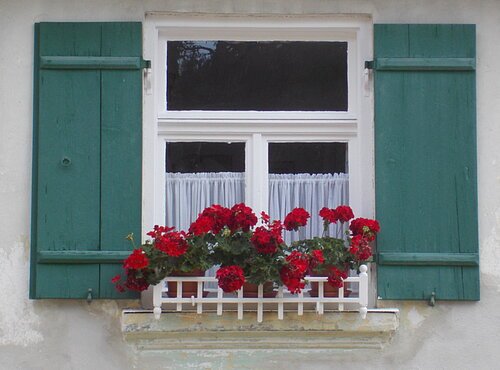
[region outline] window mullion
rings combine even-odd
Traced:
[[[260,133],[254,133],[251,140],[247,144],[246,189],[246,199],[248,204],[256,211],[267,210],[267,201],[268,197],[267,182],[267,142],[265,141]]]

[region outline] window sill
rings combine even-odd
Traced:
[[[301,349],[321,349],[336,348],[347,349],[370,348],[380,349],[391,340],[399,325],[399,311],[395,309],[369,309],[367,317],[364,321],[357,312],[327,312],[323,315],[318,315],[314,312],[306,312],[300,317],[294,312],[284,313],[284,320],[278,320],[275,312],[264,314],[264,321],[258,324],[252,312],[245,313],[243,320],[237,320],[237,312],[225,312],[223,316],[219,316],[214,312],[205,312],[201,315],[193,312],[164,312],[159,320],[155,319],[151,310],[127,310],[122,311],[122,332],[126,340],[140,349],[286,349],[294,348]]]

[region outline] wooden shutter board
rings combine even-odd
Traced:
[[[132,249],[130,242],[123,240],[130,231],[140,237],[141,208],[142,156],[141,123],[142,119],[141,70],[128,70],[130,59],[143,64],[141,23],[44,23],[35,25],[34,124],[32,238],[30,298],[86,298],[90,287],[94,298],[128,298],[136,295],[118,295],[110,281],[111,277],[122,271],[116,255],[104,258],[99,249],[117,249],[109,253],[121,254]],[[103,173],[112,175],[115,186],[102,185],[101,153],[104,131],[108,130],[108,137],[125,126],[128,130],[120,140],[114,140],[114,158]],[[103,87],[102,70],[110,67],[114,62],[119,69],[127,68],[122,75],[120,71],[108,71],[115,79],[115,86],[108,86],[106,93],[115,92],[115,88],[126,89],[116,100],[112,97],[101,98]],[[111,208],[101,211],[108,198],[114,198],[120,200],[126,199],[131,202],[116,210]],[[74,137],[65,145],[57,145],[57,137],[61,130],[70,127],[69,133]],[[114,112],[109,115],[113,118],[101,128],[102,108],[103,104]],[[72,174],[81,181],[71,185],[67,176],[60,181],[53,174]],[[63,61],[62,65],[52,64],[41,70],[40,62],[49,59],[56,55],[55,62]],[[117,36],[106,44],[100,34],[103,28]],[[109,46],[128,49],[129,53],[105,54]],[[53,96],[44,94],[43,85],[50,84],[52,78],[59,82],[48,90]],[[108,227],[116,234],[103,241],[103,227]],[[47,107],[59,107],[65,110],[62,115],[55,109],[53,115],[47,114]],[[40,170],[39,161],[46,165],[52,166],[50,175]],[[103,226],[103,214],[107,211],[107,218],[113,217],[117,219]],[[89,139],[84,134],[94,131],[91,147],[85,146]],[[60,230],[45,227],[47,222],[52,225],[62,222]],[[128,178],[120,179],[118,173],[124,174],[124,167],[131,172]],[[97,90],[90,94],[85,86],[94,83]],[[70,166],[62,166],[61,161],[65,156],[71,160]],[[70,65],[77,60],[86,61],[86,66]],[[130,152],[131,159],[119,154],[120,150]],[[77,263],[69,258],[71,254],[85,264]],[[47,123],[56,133],[48,133],[46,129]],[[76,102],[92,101],[91,107]],[[59,186],[60,194],[55,197],[53,190]],[[44,212],[45,208],[54,210],[54,215]],[[46,191],[43,182],[52,181]],[[81,207],[72,206],[80,199]],[[44,103],[45,95],[53,100]],[[96,263],[105,261],[113,263],[104,265]],[[95,125],[97,130],[84,130]],[[102,189],[111,189],[111,195]],[[50,202],[44,201],[48,193]],[[61,83],[66,83],[66,88],[61,88]],[[39,256],[42,264],[36,263]],[[40,137],[45,141],[39,145]],[[71,189],[77,191],[71,196]],[[59,67],[71,71],[61,71]]]
[[[99,79],[95,71],[76,71],[70,74],[61,74],[47,70],[36,71],[36,83],[35,99],[37,106],[35,119],[37,142],[36,161],[36,214],[32,222],[36,224],[36,233],[32,235],[32,248],[34,252],[46,250],[90,248],[99,249],[99,190],[98,157],[95,153],[100,141],[99,134],[92,133],[84,127],[99,124],[99,111],[95,105],[99,100]],[[90,287],[97,295],[99,291],[99,265],[88,264],[84,266],[57,266],[53,265],[37,266],[31,293],[32,298],[49,297],[83,298]],[[78,55],[95,55],[99,53],[100,47],[93,39],[96,33],[95,26],[89,25],[79,28],[69,24],[59,27],[48,24],[41,24],[36,27],[37,34],[36,38],[38,55],[72,53]],[[81,200],[81,207],[68,207],[68,201],[77,202]],[[66,157],[71,160],[70,166],[63,166],[61,160]],[[75,39],[80,47],[75,49]],[[38,60],[35,65],[39,67]]]
[[[378,239],[377,247],[382,256],[388,253],[399,253],[407,255],[444,252],[448,254],[463,253],[478,254],[475,136],[475,74],[470,68],[444,68],[443,60],[458,59],[456,64],[464,66],[463,58],[475,58],[474,27],[470,25],[375,25],[375,69],[379,58],[400,59],[399,63],[422,71],[399,71],[395,68],[375,71],[376,166],[377,218],[381,221],[382,229]],[[378,294],[384,298],[397,299],[428,299],[433,290],[438,299],[479,299],[478,267],[443,267],[378,265]],[[439,58],[436,62],[426,61],[427,68],[418,67],[423,59]],[[473,43],[463,47],[463,41]],[[384,106],[383,102],[390,102],[390,106]],[[434,63],[435,70],[429,70]],[[409,263],[400,261],[404,265]]]
[[[101,70],[101,87],[102,91],[101,112],[102,137],[101,154],[101,191],[102,195],[100,244],[102,249],[132,251],[132,243],[124,237],[133,232],[137,243],[141,243],[142,169],[142,70]],[[142,23],[102,23],[102,57],[142,56]],[[124,271],[118,264],[101,264],[101,276],[100,287],[101,295],[110,298],[129,298],[133,296],[118,293],[110,282],[110,278]]]

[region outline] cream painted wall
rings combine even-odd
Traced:
[[[500,294],[500,185],[500,74],[495,66],[500,58],[500,1],[496,0],[266,0],[51,0],[0,0],[0,187],[0,286],[2,290],[0,309],[0,369],[46,369],[207,368],[286,368],[307,369],[356,368],[455,369],[491,369],[500,367],[500,330]],[[146,13],[155,11],[230,14],[311,14],[364,13],[372,16],[374,22],[435,23],[477,23],[477,93],[479,220],[482,285],[482,301],[475,303],[439,303],[434,309],[422,304],[387,302],[382,304],[401,307],[401,327],[392,344],[383,350],[372,352],[322,352],[304,357],[299,351],[244,351],[140,353],[123,343],[119,329],[120,305],[112,301],[87,303],[72,301],[28,301],[31,164],[33,24],[39,21],[80,21],[143,20]]]

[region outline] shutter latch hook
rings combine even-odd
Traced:
[[[435,297],[436,295],[437,294],[433,291],[431,294],[431,296],[429,302],[429,306],[434,307],[436,303]]]
[[[93,289],[89,288],[88,289],[87,299],[86,299],[88,304],[90,304],[91,303],[93,298],[92,295],[92,290]]]

